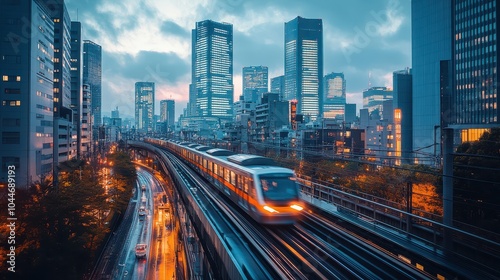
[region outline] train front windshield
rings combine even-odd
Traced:
[[[260,176],[260,180],[262,188],[263,196],[266,202],[271,203],[283,202],[298,199],[298,189],[296,185],[295,178],[289,174],[278,174],[268,174]]]

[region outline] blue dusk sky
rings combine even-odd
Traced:
[[[242,80],[241,74],[243,66],[268,65],[270,78],[284,74],[284,23],[298,16],[323,19],[324,73],[343,72],[347,81],[347,103],[356,103],[358,111],[362,105],[362,91],[370,86],[392,86],[392,72],[411,66],[411,27],[410,12],[411,4],[409,0],[352,0],[348,1],[332,0],[272,0],[196,0],[184,1],[162,0],[123,0],[119,1],[81,0],[66,0],[71,20],[82,22],[83,38],[101,45],[103,49],[102,74],[103,85],[102,90],[103,116],[109,116],[112,109],[118,107],[122,117],[134,116],[134,83],[138,81],[153,81],[156,86],[155,112],[159,114],[159,99],[174,99],[176,103],[176,120],[186,106],[188,99],[188,86],[191,81],[191,32],[196,22],[208,19],[232,24],[234,32],[234,100],[241,96]]]

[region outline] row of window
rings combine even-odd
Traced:
[[[2,77],[2,81],[6,82],[10,81],[14,81],[19,82],[21,81],[21,76],[9,75],[3,75]]]
[[[224,181],[234,186],[250,196],[255,199],[256,197],[256,192],[254,187],[252,178],[241,174],[238,174],[231,170],[223,166],[213,162],[208,161],[206,158],[202,158],[201,156],[194,154],[189,151],[183,150],[182,152],[183,156],[187,158],[191,161],[207,170],[209,172],[217,176],[219,181]]]

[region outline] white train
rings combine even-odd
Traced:
[[[145,142],[166,148],[192,165],[200,174],[211,182],[254,219],[260,223],[267,224],[293,224],[303,209],[303,204],[299,197],[299,191],[296,181],[296,177],[293,170],[277,166],[271,158],[245,154],[236,154],[228,150],[209,147],[191,143],[182,143],[151,138],[146,138]]]

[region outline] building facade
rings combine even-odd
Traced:
[[[309,19],[298,17],[285,23],[285,43],[284,47],[285,53],[285,87],[284,100],[297,100],[297,113],[314,120],[322,116],[323,100],[322,96],[323,68],[323,28],[321,19]]]
[[[58,166],[58,164],[65,161],[76,157],[77,145],[77,135],[73,135],[73,112],[71,108],[71,103],[72,99],[71,92],[71,66],[70,62],[71,56],[71,37],[70,33],[71,27],[71,21],[64,1],[47,4],[51,12],[54,25],[54,60],[53,101],[54,119],[53,126],[54,143],[53,147],[54,151],[54,167]],[[53,177],[56,178],[56,172]]]
[[[33,182],[40,181],[51,174],[53,169],[53,136],[54,114],[53,110],[54,52],[54,23],[52,19],[52,13],[42,1],[16,1],[11,4],[2,4],[0,11],[0,37],[9,40],[0,45],[1,60],[0,67],[0,97],[1,101],[0,118],[0,133],[1,137],[0,154],[0,183],[7,183],[8,177],[8,170],[15,170],[16,188],[26,188]],[[41,28],[30,28],[35,25]],[[25,23],[20,19],[28,19]]]
[[[408,69],[393,72],[393,90],[394,96],[393,100],[395,132],[396,138],[395,148],[396,156],[401,158],[401,163],[410,164],[413,162],[412,144],[413,136],[413,131],[412,127],[413,123],[413,113],[412,100],[413,96],[412,91],[412,76],[411,69],[407,68]]]
[[[152,132],[154,128],[154,124],[153,120],[154,114],[155,87],[154,82],[135,82],[135,122],[136,130],[141,133],[145,133]]]
[[[102,50],[101,46],[89,40],[83,40],[83,83],[90,85],[91,101],[91,110],[93,117],[93,134],[94,140],[97,140],[98,133],[97,132],[97,127],[101,126],[102,122],[102,117],[101,113],[102,109],[102,97],[101,93],[102,87]]]
[[[244,100],[247,101],[257,102],[261,98],[263,93],[269,92],[268,83],[268,66],[250,66],[248,67],[243,67],[242,74],[242,88]]]
[[[285,90],[285,84],[284,75],[282,75],[272,78],[271,79],[271,85],[270,92],[273,93],[278,93],[281,101],[283,98]]]
[[[453,127],[464,130],[485,129],[500,126],[499,113],[500,113],[498,89],[499,76],[498,67],[499,50],[497,49],[498,31],[498,2],[494,0],[477,1],[463,0],[454,0],[452,4],[453,52],[452,59],[453,79],[454,83],[451,104],[453,113],[449,122]]]
[[[344,120],[346,99],[346,81],[343,73],[331,73],[324,76],[323,87],[324,87],[323,98],[323,117],[326,118]]]
[[[83,156],[90,156],[92,149],[92,132],[93,134],[92,128],[93,118],[91,110],[91,97],[90,86],[87,84],[82,84],[82,96],[81,133],[81,152]]]
[[[70,68],[71,78],[71,104],[70,106],[73,113],[72,122],[73,120],[73,137],[76,137],[76,155],[79,157],[89,156],[82,153],[82,120],[83,86],[82,82],[83,76],[82,72],[83,68],[83,63],[82,56],[83,52],[82,47],[82,30],[81,23],[79,22],[72,21],[70,33],[71,41],[70,43],[71,47]]]
[[[440,60],[450,60],[452,55],[451,1],[443,1],[423,0],[411,2],[412,54],[412,109],[413,117],[412,121],[413,141],[412,141],[414,156],[419,163],[430,164],[434,162],[434,150],[439,155],[441,147],[435,139],[440,139],[440,120],[441,112],[440,89]]]
[[[378,114],[380,117],[383,112],[383,107],[382,105],[384,101],[393,99],[393,91],[385,87],[371,87],[363,92],[363,108],[368,109],[369,114]]]
[[[230,121],[232,117],[233,91],[234,93],[233,78],[233,25],[226,23],[221,23],[209,20],[196,22],[196,28],[193,32],[193,55],[194,79],[192,82],[191,97],[196,100],[190,99],[190,104],[195,104],[195,112],[191,112],[191,116],[206,118],[214,118],[224,121]]]
[[[175,101],[173,100],[161,100],[160,103],[160,122],[164,123],[165,125],[165,132],[173,131],[175,128]]]

